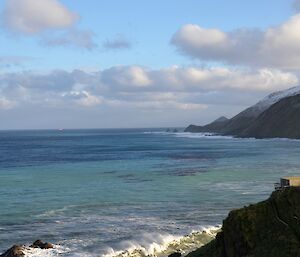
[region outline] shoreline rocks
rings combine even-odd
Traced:
[[[0,257],[25,257],[25,255],[24,251],[27,251],[25,250],[29,248],[24,245],[13,245],[12,247],[7,250],[7,251],[0,255]],[[40,240],[36,240],[33,244],[28,247],[31,248],[35,248],[46,249],[50,249],[54,248],[53,244],[46,242],[44,242]]]
[[[49,249],[54,248],[53,244],[46,242],[45,243],[40,240],[36,240],[32,245],[29,246],[32,248],[36,248],[45,249]]]
[[[4,253],[0,255],[0,257],[25,257],[25,255],[23,251],[25,250],[25,246],[15,245],[10,248]]]

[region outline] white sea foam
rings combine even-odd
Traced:
[[[197,133],[185,132],[182,132],[178,133],[171,133],[177,137],[194,138],[200,138],[217,139],[235,139],[234,137],[230,136],[224,136],[212,133]]]
[[[194,231],[189,234],[184,236],[165,234],[151,234],[143,235],[139,241],[129,241],[123,242],[123,250],[117,250],[111,248],[107,249],[107,253],[102,257],[163,257],[168,255],[179,250],[182,254],[186,254],[207,243],[213,239],[220,228],[220,226],[212,226],[210,227],[204,228],[200,231]]]
[[[146,131],[142,133],[145,134],[156,134],[167,135],[174,134],[172,132],[158,131]]]
[[[178,137],[193,138],[202,138],[219,139],[236,139],[232,136],[224,136],[213,133],[206,132],[202,133],[183,132],[162,132],[164,131],[157,132],[159,131],[153,132],[149,131],[147,132],[142,132],[145,134],[151,134],[166,135]]]
[[[46,249],[34,248],[26,247],[26,248],[23,252],[25,255],[25,257],[53,257],[62,256],[66,253],[70,251],[70,249],[62,247],[63,246],[58,245],[54,245],[54,248],[52,249]]]
[[[72,208],[76,207],[76,205],[69,205],[58,209],[49,210],[44,212],[45,213],[37,214],[36,216],[37,218],[54,217],[58,215],[63,214],[67,211],[68,211]]]
[[[264,139],[255,139],[258,140],[273,141],[287,141],[296,142],[300,142],[300,139],[285,138],[266,138]],[[253,137],[252,139],[254,139]]]
[[[282,138],[267,138],[259,139],[252,137],[244,138],[240,138],[228,135],[225,136],[214,133],[206,132],[201,132],[197,133],[191,132],[153,132],[150,131],[146,132],[142,132],[145,134],[153,134],[166,135],[184,138],[196,138],[215,139],[222,139],[241,140],[261,141],[285,141],[300,142],[300,139]]]
[[[174,252],[179,251],[184,255],[198,248],[212,240],[221,227],[220,225],[218,226],[212,226],[203,228],[199,231],[193,231],[189,234],[184,236],[153,233],[141,235],[140,240],[136,241],[125,241],[121,243],[119,249],[107,248],[107,249],[105,254],[92,254],[80,248],[86,244],[80,240],[71,240],[73,243],[68,242],[69,247],[63,246],[63,241],[62,244],[56,244],[53,249],[43,249],[26,247],[24,251],[25,257],[57,257],[62,256],[85,257],[128,257],[164,257]],[[77,246],[73,248],[71,245]]]

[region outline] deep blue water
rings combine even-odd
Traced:
[[[27,244],[38,238],[61,245],[65,252],[59,256],[102,256],[110,249],[119,250],[128,247],[129,241],[133,244],[145,244],[145,237],[148,243],[157,239],[158,235],[183,235],[206,226],[220,224],[228,211],[267,198],[273,189],[273,184],[283,175],[300,175],[300,141],[279,139],[265,140],[227,138],[184,133],[160,133],[158,129],[131,129],[123,130],[6,131],[0,133],[0,253],[15,243]]]

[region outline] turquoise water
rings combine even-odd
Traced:
[[[161,130],[139,129],[133,130],[79,130],[49,131],[0,131],[0,251],[2,252],[14,243],[27,244],[39,238],[59,245],[60,252],[59,256],[101,256],[121,250],[142,246],[147,249],[153,242],[162,243],[165,239],[185,235],[194,231],[200,231],[205,227],[219,225],[231,209],[240,207],[267,198],[273,189],[273,184],[283,175],[300,175],[300,141],[280,139],[265,140],[243,139],[184,133],[165,133]],[[51,252],[53,256],[58,256],[58,252]]]

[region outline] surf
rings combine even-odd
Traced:
[[[150,234],[142,236],[140,241],[129,241],[123,242],[123,246],[128,245],[124,249],[116,250],[112,248],[107,249],[107,253],[102,256],[105,257],[164,257],[169,255],[175,252],[180,252],[183,256],[196,249],[208,243],[213,239],[214,239],[218,231],[220,231],[221,225],[204,228],[200,231],[192,231],[189,235],[179,236],[167,234]]]

